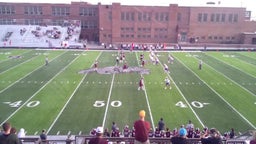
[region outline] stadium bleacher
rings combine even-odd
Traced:
[[[65,42],[65,47],[68,48],[69,44],[73,46],[72,47],[76,46],[80,48],[82,44],[78,42],[80,33],[81,32],[81,28],[79,24],[74,24],[70,23],[69,25],[65,26],[59,26],[43,25],[45,26],[39,25],[1,25],[0,36],[1,40],[0,45],[0,47],[19,47],[21,46],[26,47],[30,47],[51,48],[62,48],[64,47],[63,42]]]

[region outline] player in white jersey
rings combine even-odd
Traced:
[[[168,86],[170,90],[171,89],[170,80],[167,76],[164,81],[165,81],[165,88],[166,90]]]
[[[168,65],[164,64],[164,70],[166,73],[170,73],[169,70]]]

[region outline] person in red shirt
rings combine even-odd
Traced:
[[[150,126],[151,127],[149,122],[145,120],[145,114],[146,114],[144,110],[141,110],[139,113],[139,120],[137,120],[134,122],[135,134],[135,143],[133,144],[150,144],[148,137],[148,134],[150,130]]]

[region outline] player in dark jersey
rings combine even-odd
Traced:
[[[144,78],[142,76],[139,82],[139,85],[138,90],[144,90]]]

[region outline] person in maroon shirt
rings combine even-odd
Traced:
[[[139,113],[139,115],[140,119],[135,121],[134,123],[135,133],[135,144],[150,144],[148,137],[148,134],[150,130],[150,126],[151,127],[149,122],[145,120],[145,111],[143,110],[142,109]]]

